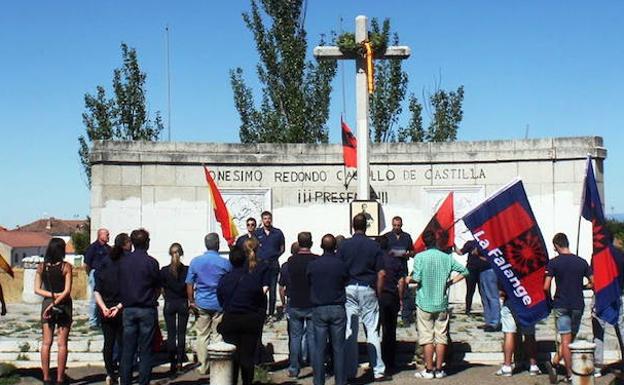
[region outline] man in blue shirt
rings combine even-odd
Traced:
[[[108,244],[109,240],[109,231],[103,227],[97,230],[97,239],[86,249],[84,259],[85,271],[88,275],[88,283],[91,290],[91,296],[89,300],[89,319],[88,321],[91,328],[99,328],[99,313],[97,309],[94,293],[95,283],[95,273],[103,264],[110,252],[111,248]]]
[[[312,321],[316,348],[313,353],[312,366],[313,364],[314,385],[323,385],[325,381],[325,355],[328,338],[330,340],[335,378],[335,384],[342,385],[346,384],[346,378],[344,360],[344,350],[346,323],[346,316],[345,307],[346,297],[345,286],[349,277],[345,264],[335,255],[336,241],[333,235],[327,234],[322,238],[321,247],[324,252],[322,256],[310,262],[307,269],[307,275],[310,286],[310,299],[314,307],[312,313]]]
[[[132,231],[130,238],[134,247],[134,251],[124,256],[120,260],[119,270],[120,298],[123,309],[123,343],[120,373],[120,383],[124,385],[132,383],[132,369],[135,362],[135,353],[139,350],[139,385],[149,385],[152,368],[152,346],[158,318],[157,309],[157,299],[160,294],[160,273],[158,261],[147,253],[150,241],[148,232],[142,229]]]
[[[228,272],[232,270],[230,262],[219,255],[219,236],[215,233],[210,233],[205,236],[204,240],[207,252],[193,259],[190,264],[186,279],[189,307],[196,310],[197,316],[195,326],[197,334],[196,351],[200,365],[198,371],[201,376],[207,374],[209,366],[207,352],[207,346],[211,343],[211,338],[221,318],[222,310],[217,297],[217,289],[220,279]]]
[[[585,260],[571,253],[569,249],[569,242],[567,236],[563,233],[557,233],[553,239],[553,244],[558,256],[550,260],[547,267],[544,289],[549,294],[553,277],[557,286],[552,304],[553,312],[555,316],[557,333],[561,336],[561,343],[558,352],[553,359],[553,363],[547,362],[547,367],[551,380],[557,376],[553,374],[552,364],[557,365],[561,356],[564,360],[568,378],[571,378],[571,352],[569,346],[574,340],[579,330],[584,307],[584,299],[583,290],[593,288],[593,274],[591,268]],[[585,277],[589,281],[586,286],[583,282]]]
[[[337,255],[346,265],[349,277],[346,289],[347,340],[345,350],[345,364],[347,378],[355,378],[357,373],[358,359],[357,337],[360,316],[366,330],[369,353],[370,365],[373,369],[375,381],[385,380],[385,366],[381,356],[381,345],[379,329],[379,310],[378,299],[383,291],[385,275],[383,254],[378,243],[366,237],[365,233],[367,226],[366,217],[362,214],[357,214],[353,219],[354,234],[352,238],[343,241],[338,249]]]
[[[285,239],[281,230],[272,226],[272,215],[269,211],[265,211],[261,214],[262,226],[256,230],[255,235],[259,242],[259,248],[257,254],[258,260],[266,264],[269,270],[269,306],[268,313],[270,317],[274,316],[275,311],[277,288],[278,279],[280,267],[278,259],[285,252]]]

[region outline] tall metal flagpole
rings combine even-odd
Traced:
[[[583,206],[585,201],[586,188],[587,180],[587,175],[589,166],[589,162],[591,162],[591,156],[592,155],[588,154],[586,164],[585,172],[585,176],[583,182],[583,188],[581,196],[580,208],[578,222],[577,231],[576,254],[577,255],[579,254],[580,238],[580,231],[582,215]]]
[[[166,34],[166,56],[167,78],[167,108],[168,112],[167,123],[168,137],[168,141],[171,141],[171,88],[170,65],[170,49],[169,32],[169,28],[168,23],[165,28]]]
[[[342,104],[341,125],[340,130],[341,136],[342,140],[343,127],[342,126],[343,118],[346,122],[346,103],[345,86],[344,63],[343,61],[340,61],[341,70],[342,96]],[[347,168],[343,158],[343,172],[344,184],[345,190],[348,190],[349,183],[347,173]],[[340,17],[339,29],[341,34],[343,33],[343,19],[344,18]],[[343,150],[344,153],[344,147]]]
[[[344,62],[345,61],[340,61],[341,68],[341,72],[342,94],[342,113],[346,121],[346,102],[345,83]],[[340,24],[339,28],[342,36],[343,30],[343,19],[344,18],[340,17]]]

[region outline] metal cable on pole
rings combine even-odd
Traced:
[[[169,28],[168,23],[165,28],[166,36],[166,52],[167,86],[167,123],[168,137],[168,141],[171,141],[171,88],[170,65],[170,49],[169,32]]]

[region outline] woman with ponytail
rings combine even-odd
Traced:
[[[170,359],[170,370],[172,373],[181,370],[185,357],[186,337],[186,332],[189,315],[188,299],[185,282],[188,271],[188,267],[181,262],[181,259],[184,254],[182,247],[179,243],[173,243],[168,250],[171,257],[171,262],[168,266],[164,266],[160,272],[165,302],[163,313],[166,322],[167,332],[167,347]]]
[[[262,287],[265,294],[268,292],[269,286],[269,281],[268,266],[262,261],[258,261],[257,256],[257,252],[259,245],[259,241],[255,238],[250,238],[245,241],[243,245],[244,253],[246,257],[245,266],[249,273],[255,276],[260,282]]]
[[[120,351],[122,346],[123,324],[122,309],[119,280],[120,266],[119,262],[124,255],[132,250],[132,245],[130,237],[127,233],[120,233],[115,237],[114,244],[108,256],[103,261],[101,267],[95,272],[95,283],[94,296],[100,312],[101,326],[104,338],[103,349],[103,356],[105,367],[107,373],[106,380],[106,385],[110,385],[117,382],[119,374],[119,361],[114,359],[114,353],[115,345]],[[121,357],[121,352],[118,352],[117,357]]]

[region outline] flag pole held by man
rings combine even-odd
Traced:
[[[223,236],[229,246],[233,245],[238,235],[238,231],[233,219],[228,210],[218,188],[207,167],[204,165],[204,170],[211,197],[212,206],[214,210],[216,220],[220,223]]]
[[[621,255],[612,243],[612,237],[607,229],[602,205],[593,169],[591,157],[587,158],[587,173],[585,178],[581,216],[592,223],[592,241],[593,249],[591,262],[594,276],[595,310],[599,318],[613,325],[617,325],[621,304],[621,287],[620,274],[623,273],[618,270],[617,258],[622,259]]]

